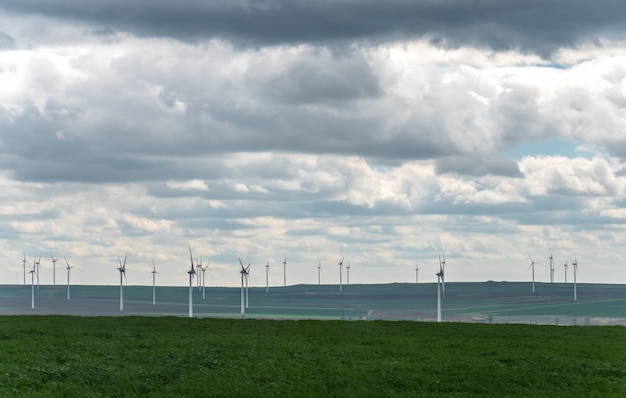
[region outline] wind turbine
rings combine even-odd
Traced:
[[[126,267],[125,269],[126,265],[127,255],[126,253],[124,262],[122,263],[121,259],[118,256],[118,259],[120,266],[118,269],[120,273],[120,312],[124,312],[123,307],[123,282],[126,278],[126,273],[125,275]]]
[[[338,261],[340,273],[339,278],[339,291],[342,292],[342,280],[343,262],[343,257]]]
[[[41,255],[40,255],[38,260],[35,261],[36,269],[37,288],[39,291],[39,281],[40,269],[40,265]]]
[[[207,263],[203,268],[201,264],[199,267],[199,268],[202,272],[202,283],[201,281],[202,289],[202,298],[205,299],[205,272],[209,265],[209,263]]]
[[[249,272],[250,264],[246,267],[243,264],[240,258],[239,257],[239,261],[241,265],[241,271],[240,269],[241,279],[241,315],[244,316],[245,314],[245,308],[248,306],[244,303],[248,300],[244,300],[244,280],[247,280],[247,276]]]
[[[350,260],[347,266],[346,265],[347,275],[347,285],[350,285]]]
[[[23,261],[22,259],[23,265],[23,283],[25,286],[26,282],[26,266],[27,260],[25,256],[25,254],[23,251]]]
[[[190,257],[191,267],[189,271],[187,272],[189,275],[189,315],[188,313],[189,318],[193,318],[193,278],[196,273],[194,266],[191,248],[189,245]]]
[[[55,270],[56,265],[56,261],[60,260],[58,259],[60,258],[56,258],[56,259],[52,256],[51,255],[53,267],[53,286],[57,285],[56,284],[56,268]]]
[[[573,268],[574,282],[574,301],[577,301],[577,267],[578,265],[576,256],[575,255],[575,260],[572,264]]]
[[[33,268],[30,272],[31,276],[31,308],[33,309],[35,308],[35,304],[34,281],[35,281],[34,276],[36,272],[35,269],[35,264],[33,264]]]
[[[443,263],[440,257],[440,263],[439,261],[440,268],[439,272],[436,274],[438,279],[437,284],[437,322],[442,322],[441,311],[441,307],[442,291],[444,291],[444,298],[445,296],[445,292],[443,288],[444,284],[444,269],[445,259]]]
[[[554,270],[555,272],[553,261],[553,257],[552,252],[549,258],[548,258],[550,262],[549,264],[550,266],[550,283],[554,283]]]
[[[266,270],[266,293],[270,292],[269,291],[269,281],[268,283],[269,277],[269,258],[265,266]]]
[[[416,275],[416,279],[415,283],[418,284],[418,275],[419,269],[417,261],[416,263],[416,269],[415,267]]]
[[[535,292],[535,263],[530,255],[529,256],[531,262],[530,265],[528,269],[531,269],[532,267],[532,292]]]
[[[283,265],[284,267],[284,285],[286,288],[286,267],[287,263],[286,261],[286,257],[284,257]]]
[[[443,254],[443,261],[440,254],[440,257],[439,255],[440,269],[441,277],[441,281],[442,295],[444,299],[445,297],[445,285],[444,274],[446,266],[445,254]]]
[[[70,269],[73,268],[74,268],[74,266],[70,266],[66,258],[64,258],[65,262],[66,262],[67,278],[67,300],[70,300]]]
[[[198,274],[202,269],[202,260],[201,257],[199,262],[196,262],[196,269],[198,270]],[[200,290],[201,290],[201,279],[199,276],[196,281],[197,289]]]
[[[153,260],[152,258],[153,271],[151,271],[152,275],[153,289],[153,299],[152,301],[154,306],[156,304],[155,285],[155,278],[158,273],[156,270],[155,265]]]
[[[567,282],[567,266],[568,268],[567,259],[564,265],[565,282],[566,284]]]
[[[318,259],[318,268],[317,266],[318,272],[318,285],[321,285],[321,260]]]

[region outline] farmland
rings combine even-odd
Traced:
[[[626,286],[614,284],[578,284],[578,300],[573,302],[573,284],[558,284],[536,283],[536,292],[532,294],[530,282],[484,282],[480,283],[446,283],[446,295],[442,305],[443,321],[491,323],[518,323],[572,325],[626,325]],[[283,287],[271,287],[266,294],[264,286],[249,289],[249,306],[246,310],[246,317],[261,319],[321,319],[332,320],[347,319],[432,321],[436,319],[436,284],[410,284],[355,285],[344,286],[341,293],[336,285],[299,285]],[[0,314],[75,315],[91,316],[102,315],[119,316],[119,286],[71,286],[71,300],[66,300],[66,286],[41,286],[35,293],[35,309],[30,308],[31,286],[0,286]],[[163,316],[188,316],[188,287],[156,287],[156,305],[152,306],[152,286],[124,286],[124,315]],[[239,288],[207,287],[204,300],[200,290],[194,289],[194,317],[240,317],[240,301],[241,293]]]
[[[133,317],[0,316],[0,396],[5,397],[119,397],[236,396],[240,397],[287,396],[481,396],[626,396],[626,328],[614,326],[600,327],[570,327],[397,321],[348,322],[344,321],[225,319],[192,319],[176,317]]]
[[[419,396],[624,396],[626,392],[626,328],[617,325],[625,324],[626,296],[622,285],[578,284],[579,300],[573,302],[570,284],[538,284],[533,295],[529,283],[489,282],[481,283],[447,283],[442,325],[432,322],[436,317],[436,284],[349,285],[339,292],[336,286],[304,285],[250,289],[250,305],[243,320],[240,314],[240,288],[207,288],[203,300],[201,291],[194,289],[194,317],[202,319],[187,319],[188,287],[157,287],[157,304],[152,306],[152,287],[124,286],[125,312],[119,313],[119,286],[71,286],[71,300],[67,300],[65,286],[42,286],[36,292],[35,309],[30,309],[31,286],[0,286],[0,348],[0,397],[183,396]],[[555,327],[559,325],[608,325],[583,327]]]

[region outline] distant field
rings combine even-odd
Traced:
[[[175,317],[86,317],[44,316],[2,316],[0,320],[0,397],[197,397],[212,396],[235,397],[285,397],[352,396],[356,397],[473,396],[624,397],[626,393],[626,327],[571,327],[380,321],[362,322],[330,321],[282,321],[243,319],[191,319]]]
[[[536,283],[536,293],[531,292],[531,283],[485,282],[481,283],[446,283],[446,294],[442,304],[443,321],[494,323],[519,323],[573,325],[626,325],[626,286],[610,284],[577,284],[578,301],[573,302],[573,284],[556,284]],[[267,319],[368,319],[436,321],[436,284],[405,284],[354,285],[344,286],[341,293],[336,285],[300,285],[284,287],[272,287],[267,294],[264,288],[249,288],[249,307],[246,311],[246,317]],[[66,300],[65,286],[42,286],[36,292],[36,309],[30,309],[31,286],[0,285],[0,315],[32,314],[49,315],[119,315],[119,286],[71,286],[71,301]],[[168,316],[188,316],[188,287],[157,287],[157,306],[152,306],[152,288],[147,286],[125,286],[125,315]],[[240,288],[207,287],[204,300],[201,291],[194,289],[194,317],[240,317]]]

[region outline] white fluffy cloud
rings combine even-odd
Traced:
[[[0,246],[7,255],[1,277],[4,284],[19,280],[22,254],[66,256],[75,266],[77,283],[116,283],[116,257],[129,253],[129,283],[149,283],[153,257],[165,284],[185,284],[188,246],[210,263],[211,284],[236,285],[238,256],[256,266],[289,258],[291,283],[314,283],[318,259],[322,262],[324,283],[336,282],[330,271],[341,255],[352,261],[354,282],[412,281],[416,262],[423,264],[424,281],[434,280],[438,254],[446,250],[451,280],[524,279],[528,254],[541,259],[552,251],[563,257],[579,256],[581,267],[622,272],[624,222],[626,65],[623,33],[607,14],[607,27],[584,25],[589,34],[571,30],[571,38],[558,38],[545,26],[537,32],[500,25],[502,43],[488,38],[479,27],[452,28],[444,19],[419,31],[393,30],[389,20],[370,32],[360,22],[369,20],[363,10],[346,34],[313,26],[290,39],[282,23],[294,9],[247,10],[259,18],[278,18],[275,32],[268,28],[257,40],[251,33],[264,27],[204,29],[197,36],[184,28],[184,24],[154,25],[166,6],[160,3],[136,25],[111,17],[95,22],[82,8],[70,13],[69,0],[51,13],[43,4],[0,3],[8,13],[0,18],[0,165],[2,172]],[[588,272],[587,281],[605,281],[601,272]],[[240,11],[217,9],[236,22]],[[315,1],[309,7],[324,11],[332,5]],[[534,44],[534,34],[543,35],[545,45]],[[349,2],[340,2],[336,10],[341,14]],[[97,8],[122,10],[102,3]]]

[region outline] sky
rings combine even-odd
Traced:
[[[338,284],[340,259],[350,266],[350,283],[415,282],[417,266],[419,282],[435,282],[439,255],[446,255],[446,281],[530,281],[532,256],[537,282],[549,281],[549,256],[553,253],[556,282],[564,281],[565,264],[579,263],[578,282],[626,283],[626,19],[626,2],[614,0],[583,1],[443,0],[180,0],[90,0],[0,0],[0,251],[0,284],[23,283],[22,257],[41,257],[40,284],[53,283],[52,256],[68,259],[73,284],[119,284],[118,259],[127,255],[127,283],[146,286],[152,283],[152,261],[158,270],[157,285],[187,285],[190,252],[206,266],[206,286],[239,286],[239,258],[251,267],[251,286],[265,286],[265,265],[269,262],[269,285],[283,285],[283,259],[287,260],[287,284],[317,283],[319,264],[322,284]],[[66,282],[65,260],[56,266],[56,283]]]

